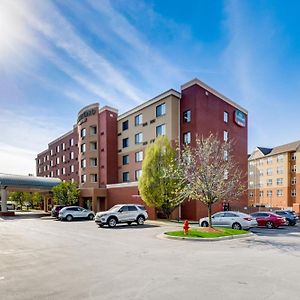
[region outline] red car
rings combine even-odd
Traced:
[[[286,225],[286,219],[274,213],[270,212],[257,212],[250,215],[255,218],[258,224],[258,226],[261,226],[269,228],[278,228],[279,226]]]

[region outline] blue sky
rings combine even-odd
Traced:
[[[85,105],[98,101],[101,106],[108,105],[118,108],[121,113],[145,101],[170,88],[180,90],[180,85],[193,78],[197,77],[249,110],[249,152],[257,146],[270,147],[300,139],[300,96],[300,28],[298,19],[299,1],[265,1],[251,0],[247,1],[175,0],[113,0],[58,1],[18,0],[0,0],[0,9],[0,172],[26,174],[35,172],[35,155],[47,147],[48,142],[71,129],[76,119],[77,112]]]

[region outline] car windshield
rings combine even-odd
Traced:
[[[114,206],[107,211],[117,211],[123,206],[121,205],[116,205]]]

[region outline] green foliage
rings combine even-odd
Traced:
[[[145,158],[142,165],[142,174],[139,180],[139,184],[138,185],[141,196],[143,200],[148,206],[157,208],[162,210],[165,215],[169,218],[171,213],[184,199],[175,196],[179,187],[180,189],[179,182],[177,175],[176,152],[172,147],[166,136],[160,136],[155,142],[146,148]]]
[[[79,198],[79,191],[76,184],[75,183],[67,182],[63,182],[58,185],[54,187],[53,186],[52,192],[53,190],[53,197],[54,201],[56,204],[69,205],[75,204],[78,202]]]
[[[27,192],[10,192],[9,195],[9,200],[13,202],[18,206],[19,208],[20,206],[21,210],[25,203],[30,203],[31,199],[31,193]]]
[[[32,194],[31,201],[33,207],[38,207],[41,203],[43,201],[43,197],[40,193],[36,192],[35,192]]]

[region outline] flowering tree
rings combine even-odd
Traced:
[[[229,142],[221,142],[218,138],[211,134],[208,138],[196,138],[196,144],[194,147],[186,146],[181,152],[179,160],[179,168],[180,176],[182,181],[181,186],[183,187],[179,192],[178,197],[193,200],[198,200],[205,204],[208,209],[209,225],[211,228],[211,219],[212,205],[221,200],[237,199],[245,191],[245,187],[241,183],[241,181],[243,174],[238,168],[232,154],[232,144]]]

